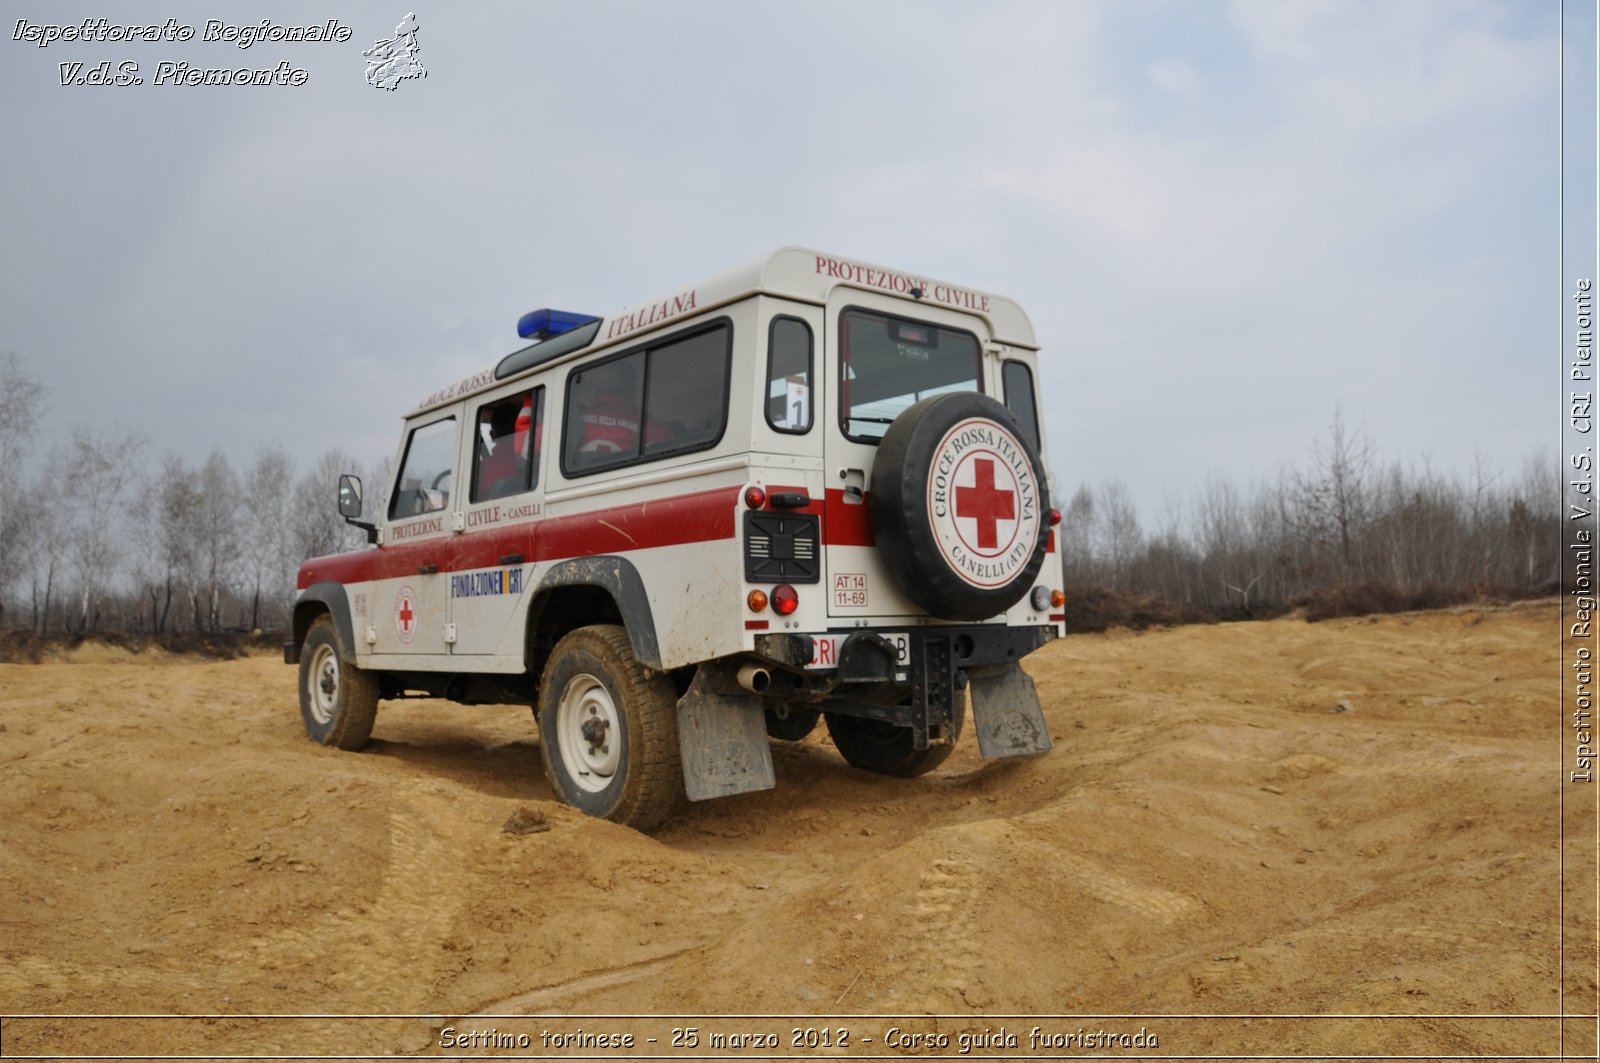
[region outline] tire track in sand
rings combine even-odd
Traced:
[[[419,802],[409,802],[391,810],[389,822],[389,851],[376,898],[367,906],[360,897],[347,898],[347,905],[304,924],[278,928],[217,952],[220,959],[279,969],[305,964],[327,972],[321,977],[337,992],[358,994],[355,1002],[381,1010],[395,1010],[394,988],[411,985],[419,995],[427,991],[451,930],[470,893],[466,887],[471,871],[463,866],[461,847],[448,841],[434,814]],[[426,1000],[421,996],[403,1006],[423,1006]]]
[[[925,1004],[932,1014],[955,1007],[979,1006],[986,995],[978,988],[982,942],[978,922],[978,905],[984,885],[980,868],[973,861],[957,858],[936,859],[920,874],[916,890],[907,900],[911,928],[910,949],[904,965],[914,984],[918,980],[933,983]]]

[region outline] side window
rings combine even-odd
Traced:
[[[479,410],[476,422],[471,502],[476,503],[501,498],[531,490],[537,483],[542,436],[542,411],[544,391],[541,387],[485,404]]]
[[[799,434],[809,431],[812,421],[812,391],[813,343],[811,330],[805,322],[791,317],[777,317],[772,321],[769,336],[768,388],[766,416],[770,425],[778,431]]]
[[[450,501],[455,454],[456,426],[453,417],[415,428],[409,437],[390,505],[389,515],[392,520],[448,509]]]
[[[647,458],[708,447],[721,438],[725,417],[730,329],[725,326],[660,345],[648,352],[644,431],[644,453]]]
[[[576,370],[569,378],[567,415],[565,421],[565,467],[573,471],[591,471],[636,460],[639,456],[640,422],[644,384],[645,352],[641,351]]]
[[[1003,364],[1002,377],[1005,404],[1021,423],[1036,451],[1041,447],[1032,374],[1027,364],[1017,360],[1008,360]]]
[[[732,333],[730,325],[724,324],[577,369],[568,378],[566,413],[563,423],[563,469],[569,476],[712,447],[720,440],[726,423],[728,376]]]

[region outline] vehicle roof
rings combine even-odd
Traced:
[[[761,258],[701,280],[664,297],[629,306],[603,319],[593,344],[571,351],[569,358],[589,354],[678,319],[760,294],[766,294],[823,305],[837,287],[851,287],[983,317],[995,342],[1037,351],[1032,324],[1016,301],[996,294],[798,246],[785,246]],[[412,411],[413,415],[514,378],[496,379],[493,366],[428,396]],[[555,364],[566,357],[543,364]]]

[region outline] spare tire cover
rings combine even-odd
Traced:
[[[907,598],[938,617],[971,621],[990,618],[1012,606],[1028,592],[1042,566],[1048,538],[1048,493],[1041,460],[1016,418],[999,401],[975,391],[942,394],[919,401],[898,415],[880,443],[871,474],[869,504],[874,536],[884,565]]]

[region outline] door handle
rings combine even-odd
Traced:
[[[424,564],[417,569],[419,575],[426,575],[437,574],[440,566],[432,564]]]
[[[848,504],[860,505],[864,500],[866,477],[863,470],[853,468],[839,469],[840,478],[846,483],[843,489],[844,501]]]
[[[516,553],[502,556],[498,558],[498,564],[502,566],[519,565],[523,563],[525,559],[525,555],[521,553]]]

